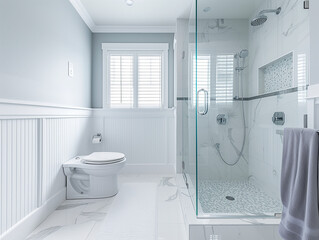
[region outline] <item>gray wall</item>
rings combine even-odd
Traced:
[[[93,73],[92,86],[92,103],[93,107],[97,108],[101,108],[103,105],[103,71],[102,64],[103,60],[102,56],[102,43],[169,43],[169,76],[168,97],[169,107],[172,107],[174,104],[174,53],[173,49],[174,39],[174,34],[167,33],[161,34],[125,34],[127,33],[119,34],[108,34],[99,33],[93,34],[93,38],[92,45],[93,53],[92,69]]]
[[[0,0],[0,98],[13,99],[42,102],[81,107],[91,107],[91,46],[92,34],[68,0],[30,0],[26,1],[16,0]],[[68,60],[74,63],[74,77],[69,79],[68,75]]]

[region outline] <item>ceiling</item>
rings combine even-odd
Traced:
[[[239,19],[249,19],[256,10],[265,0],[198,0],[198,14],[200,18],[223,18],[228,19],[226,18]],[[211,9],[207,12],[205,12],[204,9],[208,7]]]
[[[109,29],[110,31],[122,28],[123,32],[133,27],[148,28],[148,31],[152,31],[152,29],[168,29],[169,27],[173,30],[176,24],[176,19],[181,18],[188,18],[193,4],[195,0],[134,0],[134,5],[129,7],[126,3],[126,0],[69,0],[73,5],[93,32],[97,32]],[[264,0],[198,0],[198,14],[199,18],[222,18],[247,19],[251,17],[255,10]],[[203,11],[206,7],[210,11]]]
[[[102,26],[175,26],[176,20],[178,18],[187,18],[192,4],[192,0],[134,0],[135,2],[133,6],[127,6],[126,1],[124,0],[80,0],[83,5],[91,17],[95,25]]]

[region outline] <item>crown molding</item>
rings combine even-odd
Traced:
[[[95,27],[95,24],[89,13],[87,12],[86,8],[85,8],[80,0],[69,0],[70,2],[78,13],[83,20],[92,32]]]
[[[89,28],[93,33],[175,33],[176,27],[177,26],[112,26],[96,25],[90,15],[87,11],[80,0],[69,0],[70,2],[83,20]]]
[[[175,33],[176,27],[174,26],[95,26],[92,31],[92,32],[97,33]]]

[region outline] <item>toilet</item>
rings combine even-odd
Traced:
[[[120,170],[124,167],[126,160],[124,153],[110,152],[95,152],[89,155],[76,157],[63,164],[63,169],[67,179],[67,199],[102,198],[112,197],[118,193],[118,183],[117,176]]]

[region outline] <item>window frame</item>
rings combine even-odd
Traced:
[[[128,109],[133,110],[157,110],[168,109],[168,57],[169,43],[102,43],[103,59],[103,109],[128,110]],[[129,108],[125,107],[110,107],[110,98],[109,59],[110,55],[115,53],[133,54],[134,73],[133,86],[133,107]],[[160,107],[138,107],[138,98],[137,94],[138,90],[138,54],[143,54],[143,53],[152,55],[153,54],[162,54],[162,71],[161,98],[162,102]]]

